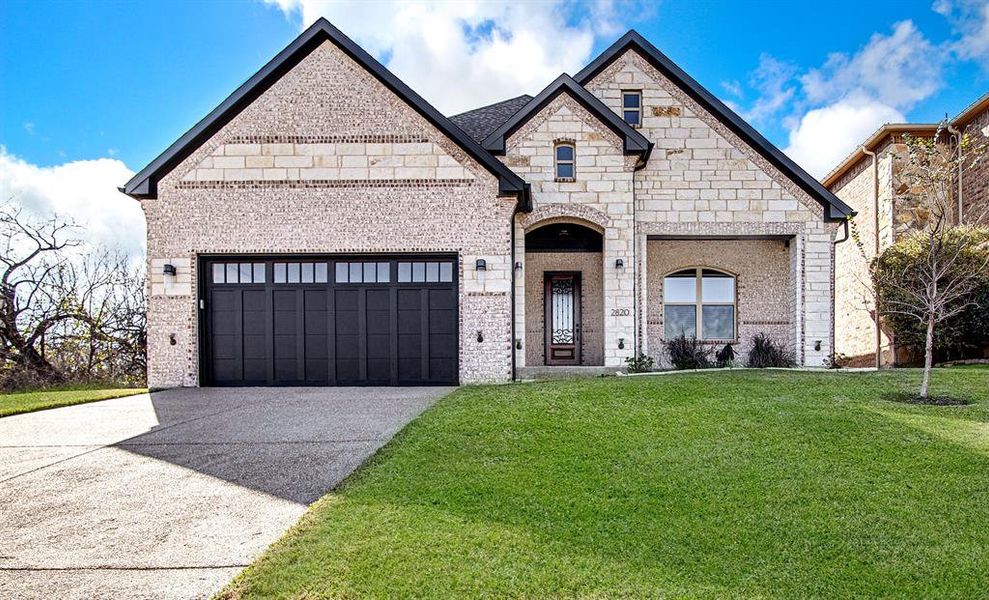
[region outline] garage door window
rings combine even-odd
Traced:
[[[214,263],[212,266],[212,283],[217,284],[240,284],[265,283],[265,267],[264,263]]]
[[[398,283],[417,282],[424,282],[428,283],[441,282],[452,282],[452,263],[448,262],[398,262]]]
[[[273,268],[273,282],[277,284],[280,283],[328,283],[328,265],[324,262],[293,262],[291,263],[274,263]]]
[[[390,276],[390,263],[386,262],[336,262],[335,283],[389,283],[391,279]]]

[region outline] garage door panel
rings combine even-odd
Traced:
[[[442,358],[446,359],[455,358],[457,350],[456,343],[456,336],[444,334],[429,334],[430,358]]]
[[[400,311],[405,310],[421,310],[422,294],[421,289],[400,289],[397,290],[398,304],[398,308]]]
[[[440,309],[455,310],[456,306],[456,299],[452,290],[447,290],[429,289],[429,307],[431,310],[436,309]]]
[[[286,258],[255,258],[205,261],[203,272],[207,274],[206,291],[209,307],[206,326],[207,379],[218,384],[353,385],[369,384],[456,383],[458,378],[458,314],[454,259],[420,258]],[[252,273],[234,278],[228,277],[227,263],[252,263]],[[322,266],[322,270],[309,276],[304,264]],[[405,279],[399,265],[407,264]]]

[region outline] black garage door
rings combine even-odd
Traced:
[[[201,261],[204,284],[203,380],[210,385],[377,385],[454,384],[458,382],[458,323],[456,259],[452,257],[321,257],[212,258]]]

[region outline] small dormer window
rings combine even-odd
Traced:
[[[626,91],[622,91],[622,97],[623,117],[626,123],[634,127],[640,127],[642,123],[642,96],[641,91]]]
[[[575,178],[575,146],[571,143],[558,143],[555,148],[555,179],[559,181],[573,181]]]

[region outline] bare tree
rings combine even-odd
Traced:
[[[939,324],[965,310],[974,303],[973,292],[989,268],[989,240],[979,225],[985,224],[986,209],[979,214],[968,214],[968,225],[952,226],[952,208],[957,200],[954,193],[957,174],[978,164],[986,154],[986,138],[962,135],[955,145],[944,143],[944,124],[932,138],[906,136],[908,154],[902,176],[919,202],[918,213],[923,219],[923,228],[907,237],[906,243],[920,244],[922,260],[900,261],[885,259],[885,253],[872,262],[874,287],[880,295],[879,304],[880,312],[886,315],[898,314],[918,320],[926,329],[924,370],[918,398],[928,399],[935,329]]]
[[[0,375],[9,383],[19,380],[49,384],[73,380],[143,380],[145,371],[146,321],[145,281],[143,267],[131,264],[126,256],[109,250],[88,248],[74,237],[79,228],[56,218],[33,218],[12,203],[0,208],[0,268]]]
[[[70,267],[63,250],[80,246],[79,240],[73,237],[77,227],[53,217],[46,219],[32,219],[11,203],[0,208],[0,237],[4,246],[0,249],[0,339],[4,361],[23,371],[36,375],[46,381],[60,381],[62,376],[45,357],[45,339],[48,332],[60,323],[74,319],[81,320],[87,318],[77,305],[65,296],[62,290]]]

